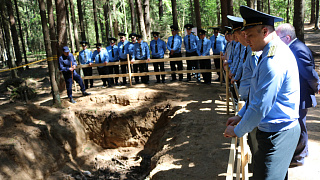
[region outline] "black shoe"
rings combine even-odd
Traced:
[[[127,83],[126,82],[122,82],[121,85],[126,85]]]
[[[92,94],[90,93],[86,93],[88,92],[84,91],[82,92],[83,96],[87,96]]]
[[[182,81],[184,79],[179,79],[179,81]]]
[[[160,83],[160,80],[157,80],[156,83]]]
[[[72,99],[74,98],[70,98],[70,102],[72,103],[76,103],[77,102]]]
[[[177,81],[177,79],[172,79],[171,82]]]
[[[166,83],[166,81],[164,80],[162,80],[162,83]]]
[[[90,88],[93,88],[95,86],[91,85],[90,84]]]

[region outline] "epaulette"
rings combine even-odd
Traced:
[[[256,51],[252,51],[251,57],[252,56],[254,56],[258,53]]]
[[[272,45],[269,50],[267,57],[271,57],[274,56],[276,51],[277,47],[276,45]]]
[[[226,35],[223,34],[219,34],[224,37]]]

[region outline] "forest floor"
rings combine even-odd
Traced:
[[[71,104],[66,97],[66,92],[61,93],[62,108],[52,107],[52,98],[50,94],[50,85],[47,73],[47,66],[45,62],[33,66],[23,75],[30,87],[36,88],[37,97],[27,102],[9,100],[9,91],[3,90],[0,95],[1,102],[0,121],[0,179],[150,179],[225,179],[231,138],[223,138],[227,118],[233,115],[233,110],[229,116],[226,112],[225,84],[221,85],[215,81],[210,85],[197,83],[194,78],[189,82],[170,82],[171,77],[166,76],[167,84],[156,84],[154,76],[150,76],[150,85],[138,84],[131,86],[115,86],[111,88],[102,87],[102,80],[94,80],[95,86],[87,90],[92,95],[82,97],[80,92],[72,91],[77,104]],[[289,179],[298,180],[306,180],[319,179],[320,173],[318,166],[320,159],[319,151],[320,147],[320,107],[309,108],[307,119],[307,123],[309,138],[309,155],[306,159],[304,166],[289,169]],[[320,38],[320,32],[312,30],[309,26],[305,26],[305,37],[306,43],[315,54],[316,67],[319,71],[320,59],[320,46],[317,42]],[[0,74],[0,89],[10,75],[11,74],[8,72]],[[317,100],[320,104],[320,95],[316,94]],[[149,71],[153,70],[153,66],[149,64]],[[218,77],[214,72],[212,78]],[[165,68],[170,70],[167,63]]]

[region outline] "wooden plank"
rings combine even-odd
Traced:
[[[233,137],[231,140],[230,150],[229,157],[228,165],[227,170],[226,180],[233,180],[234,164],[235,163],[236,149],[237,137]]]
[[[132,75],[131,71],[130,58],[128,53],[127,55],[127,63],[128,67],[129,77],[130,86],[132,86]]]
[[[237,156],[237,163],[236,176],[236,180],[240,180],[241,168],[242,163],[241,158],[242,153],[241,148],[241,146],[238,146],[237,149],[238,149]]]
[[[244,136],[240,138],[241,154],[241,168],[242,176],[242,180],[247,180],[249,179],[248,174],[248,159],[247,161],[246,156],[248,152],[247,145],[248,147],[247,140],[247,134],[244,135]]]
[[[226,73],[226,77],[225,75],[226,80],[225,78],[226,86],[226,98],[227,112],[228,116],[229,114],[229,68],[227,64]]]
[[[223,80],[222,82],[223,77],[223,73],[222,75],[223,70],[222,69],[223,65],[222,58],[223,54],[224,53],[220,52],[220,72],[219,70],[220,74],[220,83],[221,87],[222,85]]]

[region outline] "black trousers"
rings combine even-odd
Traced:
[[[133,69],[134,73],[137,73],[139,71],[141,72],[139,73],[148,72],[148,65],[147,63],[143,63],[141,64],[133,64]],[[141,81],[144,83],[148,83],[149,79],[149,78],[148,74],[147,76],[141,76]],[[138,83],[139,83],[139,76],[135,76],[135,82]],[[136,61],[138,61],[141,59],[137,60],[136,58]]]
[[[164,72],[165,71],[164,66],[164,62],[157,62],[153,63],[154,68],[154,72],[159,72],[159,68],[161,72]],[[160,82],[160,75],[156,75],[157,82]],[[165,81],[165,75],[161,75],[162,81]],[[152,58],[155,59],[164,59],[162,58]]]
[[[178,69],[179,70],[183,70],[183,66],[182,61],[170,61],[171,72],[172,71],[176,71]],[[171,53],[169,57],[171,58],[178,57],[182,57],[181,51],[180,53],[174,53],[172,56]],[[176,74],[171,74],[172,78],[172,80],[176,80]],[[179,80],[182,80],[183,78],[183,74],[179,74]],[[176,67],[177,64],[177,68]]]
[[[109,74],[109,68],[106,66],[102,66],[104,67],[99,67],[97,68],[99,75],[105,75]],[[108,78],[101,78],[103,82],[103,86],[104,86],[108,85],[105,83],[108,81],[109,86],[111,82],[110,82]]]
[[[214,60],[214,64],[216,69],[220,69],[220,58],[215,58]],[[220,78],[220,72],[217,72],[218,78],[219,80]],[[212,54],[215,55],[221,55],[219,54]]]
[[[89,68],[83,68],[84,77],[85,76],[92,76],[92,67],[87,67]],[[85,86],[85,88],[88,89],[89,80],[87,79],[84,80]],[[93,79],[90,79],[90,86],[93,87]]]
[[[124,74],[128,73],[127,68],[128,70],[128,66],[126,63],[125,65],[121,65],[121,73]],[[127,59],[121,59],[120,57],[120,62],[127,62]],[[126,77],[123,77],[123,83],[126,83]]]
[[[187,70],[192,70],[193,66],[194,68],[195,69],[199,69],[199,61],[197,60],[187,60]],[[197,52],[196,51],[191,53],[186,52],[186,57],[197,56],[198,56]],[[191,74],[189,73],[187,73],[187,79],[190,80],[191,80]],[[201,75],[197,73],[197,78],[201,77],[199,76]]]
[[[112,66],[108,66],[109,70],[109,74],[119,74],[119,66],[118,65],[114,65]],[[113,84],[115,83],[116,85],[118,83],[118,79],[120,78],[116,77],[114,78],[108,78],[112,85]]]
[[[200,65],[200,69],[211,69],[211,61],[210,59],[206,59],[204,60],[199,60]],[[203,79],[205,84],[206,83],[211,83],[211,72],[205,72],[207,73],[202,73]]]

